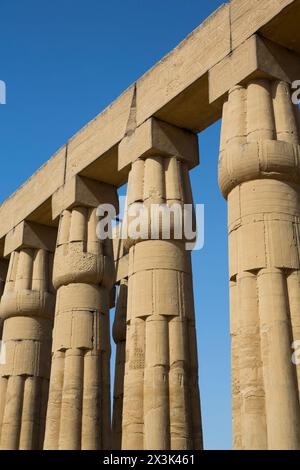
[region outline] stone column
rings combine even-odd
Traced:
[[[0,261],[0,302],[4,291],[4,290],[6,279],[8,268],[8,261],[5,259],[1,258]],[[0,318],[0,340],[2,339],[3,325],[3,320],[4,319]]]
[[[0,426],[1,450],[36,450],[42,448],[44,433],[50,371],[51,341],[55,304],[55,292],[51,283],[54,250],[56,237],[56,229],[28,222],[24,222],[7,235],[5,245],[5,256],[10,255],[9,269],[3,295],[1,300],[0,315],[4,321],[3,330],[3,340],[5,347],[5,363],[0,366]]]
[[[111,186],[81,177],[77,177],[70,181],[53,196],[53,214],[54,220],[60,213],[59,231],[54,263],[54,285],[57,290],[57,300],[53,338],[52,363],[44,449],[75,450],[85,450],[108,449],[110,445],[110,333],[109,320],[110,292],[114,284],[115,274],[111,240],[101,240],[97,237],[96,228],[99,221],[97,214],[97,205],[109,203],[117,207],[117,195],[115,189]]]
[[[116,273],[116,283],[119,284],[118,291],[113,328],[113,336],[116,346],[115,368],[114,387],[114,394],[112,422],[112,450],[121,450],[122,442],[122,428],[123,410],[124,388],[124,380],[126,356],[126,334],[128,286],[128,264],[129,258],[128,253],[124,245],[124,239],[120,236],[122,228],[122,224],[118,224],[113,231],[113,244]]]
[[[8,261],[2,257],[0,260],[0,303],[3,294],[6,281],[8,266]],[[0,433],[1,438],[1,430],[3,414],[5,402],[3,396],[1,399],[1,395],[5,393],[5,383],[0,375]],[[1,366],[6,359],[4,344],[2,341],[3,331],[3,326],[4,320],[0,315],[0,342],[1,340],[0,347],[0,369],[1,371]],[[4,384],[4,389],[1,388]],[[1,440],[0,443],[1,445]]]
[[[8,269],[8,261],[4,259],[0,259],[0,300],[2,296],[4,291],[6,280],[7,273]]]
[[[299,339],[300,298],[299,267],[300,175],[298,110],[292,103],[289,86],[285,82],[256,79],[243,86],[236,86],[230,91],[224,107],[219,169],[219,184],[224,197],[228,200],[229,256],[231,295],[232,370],[233,390],[233,440],[235,449],[300,449],[299,371],[292,362],[292,343]]]
[[[120,283],[116,308],[115,317],[113,328],[113,337],[116,344],[115,374],[114,385],[114,398],[113,409],[112,432],[112,450],[120,450],[122,441],[122,425],[123,409],[124,387],[125,362],[126,344],[126,329],[127,307],[127,295],[128,283],[127,279],[123,279]]]
[[[195,325],[191,263],[190,253],[186,249],[184,239],[174,240],[173,229],[168,239],[162,239],[161,224],[156,238],[151,240],[150,227],[154,227],[151,211],[152,204],[165,204],[171,206],[176,203],[181,207],[184,203],[193,204],[192,199],[188,169],[198,163],[198,145],[197,136],[152,119],[144,124],[122,142],[119,150],[120,166],[130,163],[131,167],[129,178],[127,200],[129,210],[136,203],[143,202],[148,211],[149,221],[144,228],[150,238],[134,240],[130,235],[126,241],[129,253],[128,307],[127,318],[127,345],[124,388],[122,449],[202,449],[202,441]]]
[[[114,256],[116,271],[116,282],[119,284],[113,329],[113,337],[116,344],[115,372],[114,383],[114,397],[112,423],[112,450],[121,450],[122,440],[123,399],[124,397],[124,380],[126,356],[126,333],[127,311],[128,271],[128,254],[124,245],[124,241],[120,236],[122,224],[119,224],[114,231],[113,240]]]

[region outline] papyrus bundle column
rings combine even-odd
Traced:
[[[0,365],[0,429],[1,449],[14,450],[36,450],[42,448],[44,434],[50,371],[51,345],[52,330],[55,306],[55,295],[52,283],[53,252],[55,244],[56,233],[50,228],[24,222],[6,237],[6,255],[10,255],[9,269],[5,287],[1,302],[0,314],[3,321],[4,364]]]
[[[115,374],[114,385],[113,419],[112,422],[112,449],[117,450],[121,450],[122,436],[122,423],[123,409],[124,387],[125,360],[126,348],[126,330],[127,308],[127,297],[128,283],[127,279],[123,279],[120,283],[118,290],[118,297],[116,306],[115,317],[113,328],[113,338],[116,344]]]
[[[118,224],[113,231],[113,240],[114,256],[116,271],[116,283],[119,284],[113,328],[113,338],[116,345],[115,362],[114,387],[112,423],[112,450],[120,450],[122,445],[122,425],[123,409],[124,387],[124,379],[126,356],[126,333],[128,278],[128,254],[124,244],[124,240],[120,235],[122,224]]]
[[[94,181],[76,177],[53,197],[53,213],[54,217],[61,211],[57,246],[55,254],[53,279],[57,292],[57,299],[54,330],[53,335],[52,362],[45,442],[44,449],[80,450],[108,449],[110,445],[110,329],[109,322],[110,292],[114,283],[115,273],[111,240],[99,240],[96,231],[98,221],[97,206],[102,203],[111,203],[117,205],[115,188]]]
[[[158,151],[164,144],[165,133],[160,134],[161,138],[157,139],[157,129],[155,123],[152,128],[153,147],[145,159],[139,158],[132,163],[129,177],[127,198],[128,210],[136,203],[143,203],[148,210],[149,222],[146,228],[149,238],[136,240],[129,236],[127,240],[129,251],[129,265],[126,358],[124,389],[122,449],[200,449],[202,444],[197,355],[191,262],[190,252],[186,251],[185,240],[175,240],[172,231],[170,239],[162,240],[162,228],[159,223],[158,239],[151,239],[150,228],[154,227],[151,211],[152,204],[180,205],[193,203],[189,179],[188,164],[184,161],[185,154],[178,156]],[[176,138],[180,141],[182,131],[171,130],[167,128],[167,135],[173,145]],[[134,147],[134,138],[139,149],[139,135],[144,133],[139,128],[134,136],[129,139],[130,147]],[[187,133],[186,139],[191,138],[193,143],[192,149],[197,153],[197,141]],[[131,218],[128,216],[128,227],[130,231]]]
[[[0,260],[0,302],[4,291],[8,267],[8,261],[2,258]],[[0,340],[2,339],[3,325],[3,320],[4,319],[0,318]]]
[[[300,266],[299,259],[300,175],[298,109],[292,103],[289,86],[283,82],[258,79],[250,82],[245,87],[237,86],[232,89],[224,106],[219,171],[219,182],[222,193],[228,199],[230,284],[231,290],[232,379],[233,385],[233,439],[235,449],[300,449],[299,367],[292,363],[292,343],[300,339]]]

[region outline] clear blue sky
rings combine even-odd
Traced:
[[[103,109],[126,88],[174,47],[223,2],[216,0],[204,1],[196,0],[25,0],[1,0],[0,33],[0,79],[7,83],[7,104],[0,107],[1,178],[0,201],[4,200],[78,130]],[[220,124],[216,124],[200,135],[201,165],[191,173],[195,202],[205,204],[206,223],[205,228],[205,248],[193,254],[194,280],[199,349],[200,379],[205,445],[206,449],[229,449],[231,445],[231,426],[229,312],[228,306],[226,204],[219,192],[217,182],[217,167]]]

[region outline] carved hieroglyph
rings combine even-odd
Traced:
[[[233,391],[233,422],[234,448],[239,449],[300,449],[300,410],[299,403],[300,369],[292,363],[293,342],[300,339],[300,263],[299,259],[300,239],[300,190],[299,111],[292,103],[289,86],[284,82],[258,79],[249,82],[246,86],[237,86],[232,89],[224,106],[219,171],[219,182],[222,193],[228,200],[229,248],[229,261],[231,297],[232,379]]]

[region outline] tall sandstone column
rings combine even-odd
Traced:
[[[116,271],[116,283],[119,284],[118,291],[113,328],[113,338],[116,345],[115,364],[114,389],[112,423],[112,450],[121,450],[122,444],[122,426],[123,410],[124,388],[124,380],[126,357],[126,336],[128,287],[128,254],[125,247],[124,240],[120,235],[123,224],[119,224],[114,230],[113,238],[114,256]]]
[[[85,450],[108,449],[110,445],[110,329],[109,322],[110,292],[114,284],[115,274],[111,240],[99,240],[96,231],[98,221],[97,206],[103,203],[110,203],[117,207],[117,194],[113,187],[86,178],[76,177],[59,190],[53,197],[53,217],[56,218],[60,213],[59,231],[54,263],[54,285],[57,290],[57,300],[53,338],[52,363],[44,449],[75,450]]]
[[[129,264],[126,358],[124,389],[122,449],[200,449],[202,445],[200,406],[198,383],[198,369],[191,265],[191,257],[185,246],[184,240],[162,239],[161,225],[156,239],[136,240],[128,237]],[[188,169],[198,163],[198,145],[196,136],[152,119],[144,124],[122,142],[120,149],[120,158],[121,164],[131,159],[131,169],[129,177],[127,200],[129,211],[133,204],[143,202],[148,211],[149,223],[145,229],[147,233],[153,225],[151,210],[151,204],[193,204]]]
[[[112,450],[120,450],[122,443],[122,423],[123,409],[124,387],[124,380],[126,355],[126,333],[127,311],[127,300],[128,280],[124,278],[120,283],[118,293],[118,297],[116,307],[115,318],[113,328],[113,337],[116,344],[115,374],[114,387],[113,417],[112,422]]]
[[[9,269],[3,295],[1,300],[0,315],[4,321],[3,330],[3,341],[5,348],[5,358],[4,364],[0,365],[0,447],[4,450],[37,450],[42,448],[44,434],[50,372],[51,342],[55,305],[55,293],[51,283],[54,250],[56,237],[56,231],[51,228],[28,222],[23,222],[6,236],[5,255],[10,255]]]
[[[300,338],[300,264],[299,260],[300,238],[300,166],[298,109],[292,103],[289,86],[285,82],[257,79],[251,81],[245,86],[237,86],[230,90],[227,101],[224,106],[219,171],[219,182],[221,190],[228,203],[230,285],[231,293],[232,380],[233,386],[233,431],[234,449],[300,449],[299,367],[292,363],[292,343]]]
[[[2,258],[0,258],[0,302],[4,291],[4,290],[8,268],[8,262],[6,259]],[[0,318],[0,341],[2,340],[3,324],[3,320],[4,319]]]

